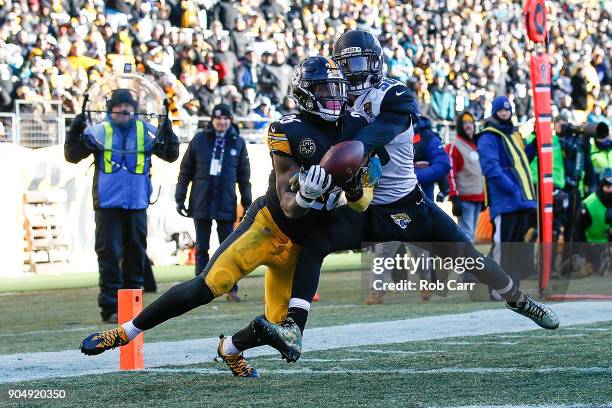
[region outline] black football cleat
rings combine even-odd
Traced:
[[[536,301],[524,293],[521,301],[511,304],[506,301],[506,307],[515,312],[529,318],[541,327],[550,330],[556,330],[559,326],[559,318],[550,308],[542,303]]]
[[[293,319],[289,317],[278,324],[271,323],[263,315],[255,318],[253,322],[253,326],[256,334],[263,343],[272,347],[279,351],[284,359],[288,362],[295,362],[300,358],[302,347],[302,335],[299,326],[295,323]]]

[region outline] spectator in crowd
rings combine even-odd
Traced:
[[[79,0],[80,8],[69,2],[42,3],[38,6],[22,7],[20,2],[7,1],[0,15],[0,78],[14,86],[0,94],[1,109],[13,110],[14,90],[38,73],[32,71],[35,56],[53,68],[61,58],[68,58],[73,86],[67,89],[74,99],[74,104],[61,90],[66,81],[53,82],[49,79],[54,75],[52,68],[43,72],[53,98],[62,98],[67,106],[78,105],[92,82],[122,66],[122,61],[134,61],[139,72],[155,75],[159,83],[170,72],[178,78],[185,70],[199,88],[199,73],[216,73],[221,85],[235,85],[244,96],[246,85],[239,82],[245,78],[232,70],[235,60],[242,61],[251,49],[262,62],[250,82],[259,94],[267,95],[278,110],[286,93],[290,69],[307,55],[328,54],[332,44],[342,32],[357,25],[378,33],[384,52],[388,75],[401,81],[414,80],[419,86],[418,98],[423,102],[421,112],[435,120],[453,120],[457,113],[469,108],[477,121],[489,114],[492,100],[496,93],[506,93],[515,104],[518,120],[529,115],[529,78],[524,71],[529,62],[521,4],[509,0],[453,1],[440,10],[434,1],[398,2],[371,0],[365,5],[359,2],[302,2],[194,1],[136,2],[133,7],[126,1]],[[563,0],[551,3],[548,12],[555,24],[550,25],[550,51],[552,62],[553,94],[556,105],[565,95],[570,98],[568,119],[573,123],[581,123],[597,102],[609,105],[610,65],[608,56],[612,54],[608,30],[609,12],[603,5]],[[44,81],[39,81],[33,94],[45,96]],[[197,113],[207,116],[219,99]],[[227,46],[216,47],[219,40],[226,42]],[[4,103],[8,92],[12,102]]]
[[[517,284],[533,269],[530,263],[533,259],[524,248],[513,247],[501,250],[500,243],[530,241],[535,225],[536,215],[536,197],[529,167],[529,158],[535,156],[535,144],[531,144],[526,148],[520,135],[515,129],[512,119],[512,107],[507,96],[499,96],[492,101],[491,117],[486,120],[483,131],[478,137],[477,144],[481,168],[485,177],[490,215],[494,230],[494,243],[493,256],[509,274]],[[496,297],[499,295],[493,292],[491,296]]]
[[[432,110],[434,119],[446,121],[453,120],[455,115],[455,98],[450,88],[446,85],[446,81],[444,75],[440,73],[436,75],[434,86],[431,93],[431,100]]]
[[[279,104],[288,93],[289,89],[289,83],[292,73],[292,69],[285,61],[285,55],[283,51],[279,50],[274,55],[274,59],[273,63],[265,65],[262,70],[260,81],[262,94],[269,97],[274,104]]]
[[[146,210],[148,206],[152,189],[150,177],[151,154],[155,154],[164,160],[172,162],[179,158],[178,139],[174,133],[170,121],[166,118],[158,130],[137,118],[138,104],[131,91],[126,89],[116,89],[112,94],[107,104],[109,118],[103,122],[86,127],[85,118],[82,113],[75,117],[67,134],[64,149],[66,161],[77,163],[93,153],[95,166],[93,196],[96,226],[95,237],[95,247],[98,258],[100,278],[100,293],[98,299],[102,320],[108,323],[117,323],[117,290],[124,288],[141,288],[143,284],[143,274],[148,261],[146,255],[147,221]],[[140,139],[143,146],[147,144],[148,131],[157,134],[157,138],[163,142],[157,150],[128,154],[105,150],[104,146],[120,146],[122,139],[136,145]]]
[[[238,67],[236,75],[237,85],[240,90],[243,90],[247,87],[256,87],[260,73],[260,68],[257,54],[253,48],[248,48]]]
[[[298,113],[295,100],[291,97],[289,96],[285,96],[283,103],[279,110],[279,114],[282,115],[294,114]]]
[[[476,127],[473,115],[467,111],[458,115],[456,119],[457,139],[446,147],[451,166],[449,174],[450,192],[449,196],[452,203],[452,214],[458,217],[459,225],[466,235],[473,241],[476,227],[484,199],[483,175],[480,165],[478,151],[475,142]]]
[[[193,218],[196,230],[196,274],[205,273],[209,257],[210,238],[212,221],[216,222],[218,239],[221,244],[231,234],[237,215],[236,183],[240,191],[241,204],[245,212],[252,202],[250,178],[250,165],[245,141],[241,138],[237,127],[231,123],[232,112],[229,106],[220,104],[213,108],[212,119],[209,127],[195,136],[191,141],[181,163],[176,189],[175,198],[179,214]],[[229,301],[240,301],[237,291],[239,287],[235,286],[227,295]],[[184,206],[189,183],[191,187],[188,207]]]
[[[254,121],[253,125],[255,129],[264,129],[268,124],[272,122],[272,118],[276,116],[274,111],[272,109],[272,104],[270,100],[267,96],[262,96],[257,107],[253,111],[251,116]],[[264,118],[266,120],[260,120]]]

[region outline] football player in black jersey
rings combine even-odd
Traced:
[[[379,42],[371,33],[361,30],[349,30],[334,43],[333,58],[342,69],[349,83],[349,111],[368,118],[369,125],[362,128],[352,139],[363,141],[367,152],[375,150],[383,165],[383,174],[375,190],[373,199],[360,225],[347,223],[342,217],[336,217],[322,227],[312,231],[304,242],[295,271],[287,318],[280,323],[274,324],[261,317],[254,319],[254,328],[264,343],[274,347],[289,361],[296,361],[292,357],[299,356],[300,350],[295,345],[300,343],[312,300],[318,285],[320,270],[324,257],[333,252],[359,248],[362,242],[383,242],[394,241],[430,243],[428,250],[442,258],[471,258],[475,261],[481,259],[484,267],[467,270],[484,283],[494,288],[505,301],[508,308],[531,319],[541,327],[552,330],[558,328],[559,320],[552,310],[521,292],[513,281],[494,260],[479,253],[453,220],[434,203],[426,198],[417,182],[413,163],[412,116],[419,112],[408,88],[397,81],[384,78],[382,52]]]
[[[191,280],[174,286],[145,308],[137,317],[115,329],[91,334],[82,341],[80,348],[84,354],[95,355],[112,348],[126,344],[143,331],[148,330],[169,319],[183,314],[228,292],[238,280],[247,275],[260,265],[266,265],[265,282],[265,321],[278,322],[284,319],[288,308],[294,269],[304,238],[316,227],[329,222],[340,197],[341,189],[331,186],[331,178],[318,163],[329,148],[365,123],[357,117],[348,116],[346,120],[339,120],[344,112],[347,101],[347,82],[336,64],[329,58],[317,56],[307,58],[296,68],[292,81],[292,95],[298,103],[300,113],[284,116],[270,125],[267,140],[273,164],[267,193],[252,204],[239,226],[221,245],[209,262],[204,272]],[[235,376],[258,377],[258,372],[242,357],[242,350],[261,345],[251,325],[230,337],[220,339],[218,355],[229,367]]]

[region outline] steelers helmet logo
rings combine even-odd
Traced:
[[[315,152],[316,150],[316,146],[313,140],[309,138],[305,138],[300,142],[299,147],[300,154],[306,157],[312,156]]]

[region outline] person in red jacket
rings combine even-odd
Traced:
[[[480,165],[477,147],[474,141],[475,129],[474,117],[468,112],[462,112],[456,117],[457,139],[446,147],[451,166],[449,177],[450,191],[449,196],[452,203],[452,214],[458,217],[459,226],[473,242],[478,219],[484,198],[483,174]]]

